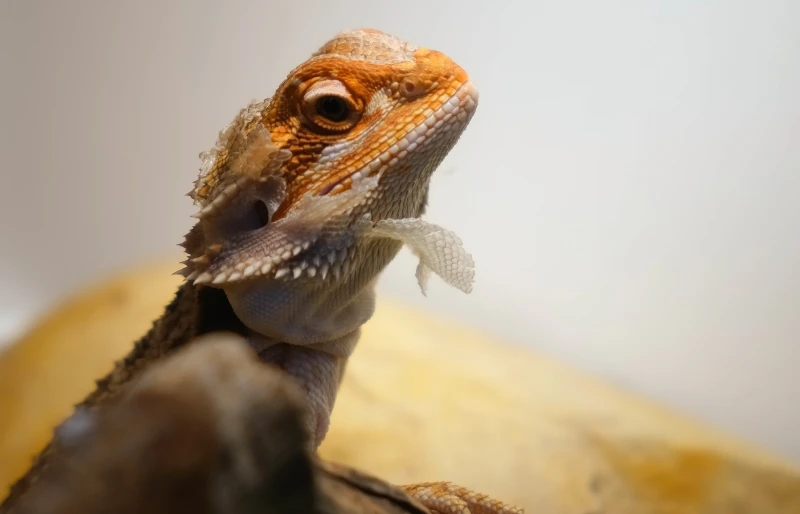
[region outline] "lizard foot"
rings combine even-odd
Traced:
[[[404,491],[415,498],[434,514],[524,514],[523,510],[494,499],[484,494],[478,493],[469,489],[446,482],[430,482],[401,486]]]

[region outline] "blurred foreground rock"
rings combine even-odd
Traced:
[[[305,419],[305,396],[289,377],[272,366],[263,365],[241,336],[219,333],[202,337],[146,369],[118,401],[105,408],[78,411],[55,430],[59,446],[64,449],[12,510],[14,514],[375,514],[424,514],[425,508],[399,488],[349,468],[322,462],[313,453]]]

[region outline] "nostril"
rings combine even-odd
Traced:
[[[265,226],[269,223],[269,210],[265,202],[259,200],[254,203],[254,210],[256,218],[258,221],[258,228],[261,228]]]

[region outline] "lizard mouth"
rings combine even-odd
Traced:
[[[326,195],[332,192],[336,193],[348,189],[354,183],[362,179],[383,173],[408,154],[426,147],[429,142],[440,137],[452,136],[452,140],[449,144],[447,150],[454,145],[464,126],[469,122],[477,107],[479,95],[476,87],[470,80],[460,86],[452,96],[435,110],[425,119],[400,137],[398,141],[363,167],[326,186],[319,194]]]

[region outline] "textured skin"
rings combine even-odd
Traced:
[[[78,407],[87,413],[111,406],[142,371],[200,335],[222,329],[243,334],[262,360],[277,366],[294,377],[304,393],[311,450],[323,441],[346,362],[358,339],[360,328],[374,313],[374,284],[379,274],[406,243],[421,260],[416,274],[423,291],[430,271],[468,293],[474,277],[473,262],[454,233],[420,219],[424,211],[430,177],[466,127],[477,105],[477,92],[464,71],[443,53],[412,46],[377,30],[360,30],[340,34],[288,75],[273,97],[243,109],[211,150],[200,155],[204,165],[190,195],[199,207],[198,220],[183,242],[189,256],[181,273],[187,280],[154,327]],[[441,499],[428,486],[409,490],[434,512],[515,512],[453,485],[437,484]],[[29,472],[14,485],[0,512],[10,512],[53,469],[63,469],[69,449],[56,437],[37,458]],[[406,510],[363,510],[367,512],[426,512],[420,504],[411,502]],[[358,512],[345,505],[325,512]],[[346,478],[324,467],[330,477]]]

